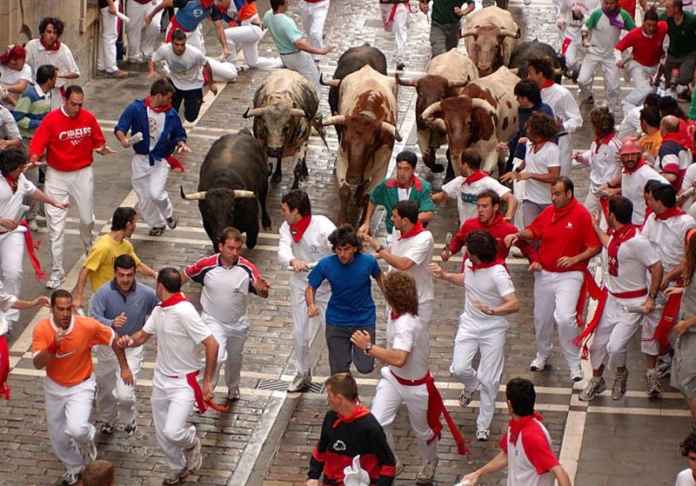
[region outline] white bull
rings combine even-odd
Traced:
[[[498,67],[509,64],[511,53],[520,35],[520,30],[511,13],[496,6],[490,6],[470,14],[462,31],[462,36],[465,40],[466,50],[478,69],[480,76],[485,76],[494,72]]]

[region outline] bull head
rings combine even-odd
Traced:
[[[186,194],[184,191],[182,186],[180,186],[180,194],[183,200],[205,200],[208,191],[203,191]],[[252,191],[244,190],[232,190],[231,193],[234,198],[254,198],[256,194]]]

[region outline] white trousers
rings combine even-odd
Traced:
[[[623,307],[638,307],[645,302],[646,296],[628,299],[620,299],[609,294],[601,319],[594,334],[589,348],[590,354],[590,361],[593,369],[597,369],[601,366],[608,364],[610,368],[625,367],[628,343],[637,330],[641,327],[641,323],[646,319],[642,313],[628,312]]]
[[[312,338],[317,335],[318,331],[325,328],[325,314],[329,299],[331,295],[330,292],[319,292],[315,294],[315,303],[319,311],[319,315],[312,318],[308,318],[304,289],[291,287],[291,304],[294,329],[295,348],[294,352],[296,373],[309,373],[312,365],[310,351],[310,347]]]
[[[320,74],[318,68],[311,55],[303,51],[295,52],[297,53],[281,55],[282,62],[285,67],[286,68],[297,72],[313,84],[318,91],[320,86],[319,81]]]
[[[180,472],[186,467],[185,450],[190,448],[195,444],[196,432],[195,426],[186,424],[194,406],[194,392],[187,382],[185,377],[167,377],[156,369],[153,378],[153,387],[151,399],[153,426],[154,424],[156,441],[164,453],[170,467],[173,471]]]
[[[576,307],[583,280],[583,273],[578,271],[564,272],[550,272],[543,270],[535,272],[534,295],[534,313],[537,354],[545,360],[549,359],[553,346],[554,327],[558,327],[558,332],[561,350],[570,369],[576,369],[580,364],[579,348],[573,342],[577,335],[576,312]]]
[[[383,428],[393,449],[392,425],[396,417],[401,404],[405,404],[408,412],[411,428],[416,438],[417,447],[423,460],[429,462],[437,458],[437,448],[438,440],[434,440],[428,445],[428,441],[433,438],[434,434],[428,423],[427,417],[428,401],[429,396],[426,384],[415,386],[404,386],[397,382],[388,366],[381,367],[381,377],[378,383],[372,403],[371,413]]]
[[[155,7],[156,2],[149,1],[148,3],[142,4],[134,0],[128,0],[127,5],[127,13],[130,21],[127,25],[128,47],[128,56],[129,60],[149,59],[155,50],[159,46],[160,34],[161,11],[156,14],[148,26],[144,25],[145,16],[151,12]]]
[[[87,442],[94,438],[96,431],[95,427],[89,423],[89,419],[95,392],[95,381],[93,376],[78,385],[70,387],[65,387],[46,377],[44,381],[45,403],[48,433],[54,453],[63,464],[68,472],[76,473],[82,470],[85,463],[78,446]]]
[[[324,26],[329,10],[330,4],[329,0],[325,0],[315,3],[311,3],[304,0],[300,2],[304,31],[307,34],[310,45],[316,48],[323,48],[324,44],[323,42]]]
[[[202,320],[208,325],[212,334],[219,344],[219,348],[217,360],[217,366],[213,386],[216,387],[219,379],[220,371],[224,365],[225,368],[225,381],[229,391],[233,388],[239,386],[242,366],[244,345],[248,336],[248,322],[246,316],[242,318],[234,325],[223,323],[207,313],[201,313]]]
[[[261,28],[255,25],[241,25],[243,26],[231,27],[224,30],[229,47],[233,50],[233,58],[237,56],[235,50],[242,49],[246,64],[251,68],[258,68],[264,70],[280,68],[283,65],[281,60],[277,58],[258,57],[258,44],[263,36],[263,32]]]
[[[578,29],[567,28],[565,35],[561,38],[569,38],[570,42],[565,55],[567,68],[575,70],[579,70],[580,67],[585,55],[586,51],[581,44],[581,36]]]
[[[655,87],[650,84],[657,70],[657,66],[649,67],[632,60],[628,63],[627,70],[633,89],[625,97],[623,101],[624,105],[624,111],[628,111],[633,108],[638,106],[642,106],[647,95],[655,91]]]
[[[0,235],[0,269],[2,273],[2,282],[5,293],[19,297],[21,293],[21,288],[23,269],[23,258],[25,249],[24,234],[25,228],[21,226],[10,232]],[[6,319],[8,320],[10,325],[18,320],[19,316],[19,309],[9,309],[5,314]]]
[[[505,328],[498,328],[490,330],[481,330],[481,324],[473,324],[470,317],[460,316],[459,326],[455,339],[450,373],[464,385],[465,390],[470,391],[480,390],[480,407],[477,422],[477,430],[489,430],[495,411],[495,403],[504,364]],[[477,353],[481,354],[478,369],[473,368],[472,363]]]
[[[408,38],[408,28],[410,9],[408,5],[404,3],[396,4],[396,10],[392,22],[388,23],[389,18],[394,4],[381,4],[382,19],[387,32],[394,32],[395,46],[395,52],[394,59],[397,64],[405,61],[405,57]]]
[[[105,71],[111,73],[118,70],[116,59],[116,43],[118,38],[117,27],[117,17],[109,12],[108,7],[100,8],[101,30],[101,41],[98,52],[97,66],[98,70]],[[119,4],[119,0],[114,0],[115,7],[118,12]]]
[[[129,424],[136,420],[136,400],[135,387],[125,384],[121,378],[118,360],[110,346],[96,346],[95,352],[98,362],[95,368],[95,373],[97,385],[97,401],[98,419],[105,423],[114,424],[118,421],[124,424]],[[125,353],[129,367],[135,380],[142,367],[143,346],[132,348],[126,348]]]
[[[138,198],[137,209],[146,224],[152,228],[157,227],[165,227],[167,218],[173,217],[173,207],[166,189],[167,178],[170,171],[169,164],[164,160],[157,160],[151,167],[147,156],[135,154],[132,160],[132,186]]]
[[[94,210],[94,184],[92,167],[88,166],[80,170],[68,172],[56,170],[50,167],[47,168],[45,190],[47,195],[61,202],[66,202],[71,199],[79,212],[80,226],[79,224],[80,237],[86,254],[92,246],[93,238],[92,231],[95,223]],[[52,270],[64,272],[63,259],[64,231],[68,211],[47,204],[45,206],[50,244],[49,248],[52,262]]]
[[[598,67],[601,68],[604,78],[604,84],[609,108],[615,116],[621,114],[620,77],[618,68],[616,65],[616,60],[613,55],[604,57],[588,52],[583,59],[579,75],[577,81],[580,91],[581,99],[586,99],[592,95],[592,84],[595,72]]]
[[[642,324],[641,341],[641,351],[645,354],[652,356],[657,356],[660,354],[659,343],[654,339],[654,335],[662,315],[663,309],[657,309],[647,315]],[[655,300],[656,306],[664,306],[666,302],[663,294],[659,293]]]

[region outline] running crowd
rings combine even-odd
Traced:
[[[685,115],[677,98],[689,99],[696,60],[696,16],[679,0],[666,0],[664,16],[645,4],[641,26],[635,27],[636,4],[604,0],[601,5],[559,4],[558,23],[569,69],[577,68],[582,103],[593,103],[589,89],[597,66],[602,65],[609,107],[593,107],[589,115],[595,137],[588,151],[572,154],[572,136],[584,124],[578,102],[567,88],[555,82],[551,59],[531,58],[527,77],[515,86],[520,122],[517,135],[497,148],[508,164],[498,180],[482,170],[478,152],[465,150],[458,173],[436,191],[416,171],[418,155],[408,150],[396,155],[396,175],[375,186],[361,227],[337,226],[327,217],[313,214],[309,194],[295,189],[282,196],[277,261],[289,269],[296,372],[287,392],[305,392],[312,382],[311,338],[324,328],[331,374],[326,384],[329,406],[309,467],[307,485],[391,484],[403,467],[394,453],[392,426],[401,404],[406,406],[422,463],[415,482],[423,486],[435,480],[443,417],[461,455],[467,452],[466,442],[444,404],[429,368],[430,324],[435,312],[434,279],[464,288],[464,302],[454,343],[450,373],[463,387],[458,403],[465,408],[479,395],[475,438],[488,441],[504,364],[508,317],[521,308],[505,259],[512,253],[526,257],[534,277],[534,325],[537,351],[528,368],[541,374],[549,368],[556,333],[571,385],[586,380],[579,399],[592,402],[609,387],[612,400],[624,398],[628,379],[627,348],[637,333],[645,360],[644,372],[649,397],[660,400],[664,376],[683,394],[696,421],[696,167],[693,163],[696,105]],[[167,0],[157,3],[128,2],[128,58],[147,63],[153,79],[149,95],[126,106],[113,132],[120,145],[133,148],[132,185],[138,199],[136,208],[120,207],[113,212],[110,232],[95,238],[93,154],[113,154],[95,117],[85,108],[85,91],[72,81],[81,75],[69,48],[60,40],[65,24],[53,16],[41,20],[39,38],[0,54],[0,282],[0,393],[10,400],[8,332],[22,309],[48,305],[51,314],[33,329],[33,366],[46,370],[45,391],[48,433],[54,452],[66,468],[63,484],[112,484],[114,467],[96,459],[95,434],[111,434],[119,427],[130,436],[137,430],[136,385],[143,362],[143,345],[155,335],[157,352],[151,399],[154,434],[170,468],[163,484],[177,484],[202,466],[201,442],[188,418],[192,412],[225,411],[239,399],[243,349],[249,331],[248,294],[267,298],[271,289],[254,263],[240,255],[245,237],[231,226],[218,235],[217,252],[185,267],[153,269],[138,257],[130,240],[140,216],[155,237],[178,225],[165,184],[170,170],[184,170],[177,156],[189,150],[179,107],[188,123],[198,119],[205,89],[214,89],[213,78],[237,76],[236,48],[242,49],[248,68],[295,70],[318,86],[317,56],[330,52],[322,37],[330,0],[303,0],[304,34],[287,14],[288,0],[274,0],[261,21],[252,0]],[[535,388],[529,380],[514,377],[505,388],[510,419],[497,456],[481,468],[464,476],[460,485],[474,485],[483,475],[507,468],[509,485],[570,485],[570,480],[553,451],[551,438],[535,408]],[[474,10],[473,1],[437,0],[419,6],[430,15],[433,56],[457,46],[460,18]],[[19,299],[25,249],[38,277],[43,274],[31,239],[43,211],[48,229],[51,267],[46,283],[51,298]],[[78,209],[85,259],[74,290],[66,291],[63,260],[66,214],[71,205]],[[427,225],[450,199],[456,200],[459,219],[440,256],[444,263],[460,252],[462,263],[455,272],[433,263],[434,239]],[[104,27],[98,68],[116,77],[127,75],[115,65],[115,27],[118,0],[100,0]],[[405,0],[381,0],[386,30],[395,30],[397,69],[403,69],[409,9]],[[384,364],[370,410],[361,404],[351,366],[363,375],[374,371],[376,359]],[[206,58],[201,25],[206,18],[212,19],[225,59]],[[696,434],[681,443],[691,467],[678,475],[677,486],[696,485]],[[570,173],[574,163],[589,167],[589,190],[584,202],[577,200]],[[377,338],[373,279],[386,300],[386,340]],[[266,27],[270,31],[281,58],[260,58],[256,49]],[[180,290],[189,279],[203,287],[198,311]],[[375,237],[377,207],[385,208],[386,242]],[[226,402],[216,403],[213,396],[224,365]],[[174,6],[161,47],[158,17]],[[629,75],[631,90],[622,99],[619,84],[621,68]],[[580,359],[589,359],[593,376],[584,377]],[[138,281],[136,274],[156,279],[155,289]],[[95,401],[97,426],[88,421]]]

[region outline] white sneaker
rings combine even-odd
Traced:
[[[597,377],[593,376],[588,383],[581,393],[579,397],[580,401],[590,401],[594,399],[602,393],[606,388],[606,383],[603,377]]]
[[[438,463],[438,458],[434,459],[434,460],[424,463],[420,470],[416,476],[416,485],[423,486],[432,484],[435,473]]]
[[[200,438],[196,437],[194,445],[190,448],[184,451],[185,456],[186,460],[186,464],[185,475],[187,475],[198,470],[202,465],[201,443]]]
[[[66,471],[63,476],[62,482],[61,485],[64,486],[72,486],[78,484],[80,477],[80,473],[78,472],[70,472]]]
[[[479,441],[488,441],[488,440],[490,436],[490,431],[487,429],[478,429],[476,433],[476,439]]]
[[[291,383],[288,387],[287,392],[292,393],[301,392],[307,390],[311,384],[311,373],[297,373]]]
[[[529,367],[531,371],[543,371],[546,367],[546,360],[539,355],[537,354],[534,359],[530,364],[530,367]]]
[[[473,398],[474,391],[469,391],[465,389],[460,393],[459,399],[459,403],[462,408],[466,408],[469,405]]]
[[[63,282],[65,277],[63,272],[58,270],[53,270],[50,275],[49,279],[46,282],[45,286],[49,289],[56,289],[60,288]]]
[[[578,366],[570,370],[570,376],[571,382],[579,382],[583,380],[584,378],[584,374],[581,365],[578,365]]]
[[[98,453],[94,439],[91,439],[83,443],[79,444],[79,449],[82,456],[86,463],[90,463],[95,461]]]
[[[660,398],[662,390],[662,385],[660,381],[656,369],[648,369],[646,372],[646,378],[649,398],[654,399]]]
[[[183,477],[181,473],[172,471],[169,471],[163,480],[162,484],[165,485],[175,485],[180,483]]]
[[[237,386],[228,390],[227,401],[230,402],[235,402],[240,400],[241,394],[240,396],[240,391],[238,386]]]

